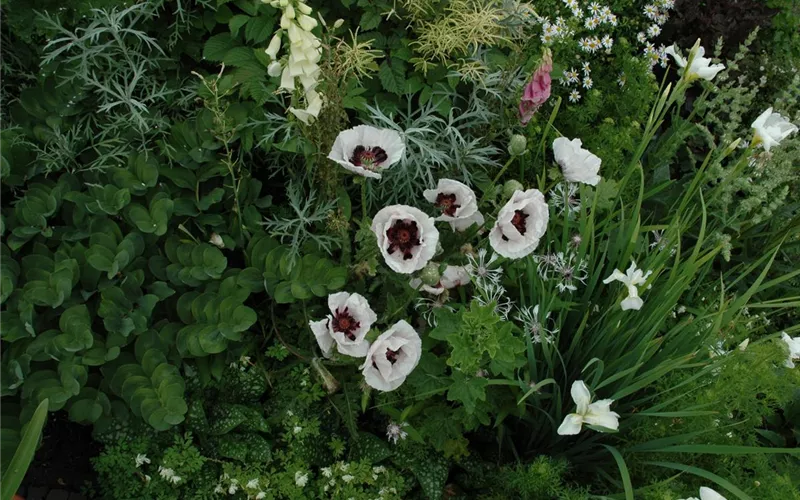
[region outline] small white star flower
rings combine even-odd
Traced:
[[[145,464],[150,464],[151,460],[144,454],[138,454],[135,458],[135,463],[137,468],[138,468]]]
[[[575,103],[579,102],[581,98],[581,94],[580,93],[577,89],[574,89],[570,92],[569,97],[569,101],[573,103]]]

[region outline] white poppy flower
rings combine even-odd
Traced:
[[[714,490],[710,488],[706,487],[701,487],[699,491],[700,491],[700,499],[698,499],[695,497],[691,497],[683,500],[725,500],[727,499],[721,495]]]
[[[542,193],[534,188],[526,191],[515,191],[511,198],[500,211],[494,226],[489,235],[490,243],[495,252],[506,258],[516,259],[524,257],[534,251],[546,230],[549,219],[549,210]]]
[[[328,303],[331,314],[324,319],[317,321],[310,321],[309,324],[325,357],[330,357],[335,343],[339,353],[354,357],[364,357],[369,349],[369,343],[364,339],[372,325],[377,319],[376,313],[372,310],[364,297],[356,293],[339,292],[328,295]]]
[[[416,367],[421,357],[421,339],[412,326],[404,320],[400,320],[379,336],[370,347],[364,363],[361,367],[366,382],[369,386],[381,391],[387,392],[395,390],[404,382],[406,378]]]
[[[618,421],[619,415],[609,409],[614,400],[609,399],[600,400],[592,403],[590,393],[587,387],[583,381],[579,380],[572,383],[571,394],[577,408],[576,413],[567,415],[557,431],[559,435],[575,435],[580,432],[584,423],[598,426],[614,430],[618,429],[619,425]]]
[[[439,179],[436,189],[428,189],[423,192],[424,198],[436,207],[441,210],[441,215],[436,218],[437,221],[446,221],[448,222],[459,221],[466,219],[474,220],[473,218],[478,211],[477,199],[473,190],[466,185],[458,181],[450,179]]]
[[[422,269],[435,254],[439,238],[439,234],[434,225],[434,220],[418,209],[404,205],[394,205],[382,208],[374,217],[371,229],[376,235],[379,248],[388,266],[396,272],[408,274]]]
[[[753,122],[752,127],[754,131],[754,143],[761,144],[766,151],[770,151],[771,148],[778,145],[784,139],[793,133],[798,131],[798,127],[790,122],[788,119],[778,113],[774,113],[772,106],[765,111]]]
[[[679,67],[684,68],[683,74],[686,79],[690,81],[700,78],[710,81],[721,71],[726,67],[722,64],[711,64],[711,59],[703,57],[705,54],[705,47],[699,46],[699,39],[689,56],[691,63],[689,67],[686,67],[689,62],[678,53],[675,45],[668,47],[664,50],[664,54],[671,55]]]
[[[559,137],[554,140],[553,145],[554,154],[556,161],[560,166],[565,179],[570,182],[576,182],[596,186],[602,178],[598,174],[601,164],[601,159],[597,156],[587,150],[582,148],[582,141],[579,139],[570,140],[563,137]]]
[[[800,360],[800,337],[796,337],[792,338],[786,332],[782,332],[781,339],[785,342],[788,347],[789,351],[789,356],[783,365],[788,368],[795,368],[794,360]]]
[[[626,285],[628,292],[628,297],[622,301],[621,306],[622,310],[639,310],[643,305],[643,300],[639,297],[637,285],[644,284],[649,276],[652,274],[652,270],[645,273],[640,269],[638,269],[633,259],[631,265],[624,274],[616,268],[611,275],[602,282],[608,284],[614,281],[619,281]]]
[[[402,158],[405,150],[405,145],[402,138],[398,132],[388,129],[380,129],[366,125],[360,125],[353,128],[340,132],[336,139],[330,152],[328,158],[338,163],[346,169],[363,176],[377,179],[381,178],[381,172],[397,162]]]

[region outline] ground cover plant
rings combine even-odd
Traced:
[[[12,1],[3,6],[0,311],[3,467],[11,461],[37,408],[45,401],[51,417],[91,430],[93,478],[74,487],[95,498],[323,498],[800,499],[800,216],[800,78],[795,67],[799,41],[786,28],[792,6],[775,4],[773,26],[727,42],[676,23],[693,13],[670,1],[356,0],[83,1],[64,4]],[[41,447],[57,441],[61,425],[45,427]]]

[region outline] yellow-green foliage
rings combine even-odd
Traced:
[[[464,63],[462,59],[474,52],[480,47],[491,47],[509,41],[504,35],[504,28],[501,23],[506,14],[495,2],[484,0],[454,0],[448,5],[441,17],[435,18],[416,17],[416,25],[414,30],[419,37],[411,44],[418,56],[413,61],[417,69],[426,70],[432,65],[443,64],[449,67],[459,67]],[[407,0],[403,3],[411,13],[429,12],[428,8],[432,7],[432,1]]]

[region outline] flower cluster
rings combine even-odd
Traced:
[[[279,30],[272,38],[265,52],[272,61],[268,68],[268,74],[274,77],[281,76],[280,88],[291,91],[295,89],[295,78],[298,78],[305,92],[306,109],[292,107],[288,110],[307,125],[317,118],[322,107],[322,96],[315,90],[320,72],[319,63],[321,56],[321,41],[311,32],[319,24],[311,15],[313,10],[301,0],[273,0],[268,3],[274,7],[282,10]],[[284,30],[289,40],[288,56],[280,60],[276,59],[280,49]],[[269,0],[262,0],[265,4]]]
[[[324,356],[328,357],[332,355],[334,344],[339,353],[349,356],[366,359],[360,368],[368,385],[382,391],[391,391],[400,386],[417,365],[421,356],[421,339],[412,326],[402,319],[394,324],[371,343],[365,338],[377,316],[362,295],[343,292],[328,295],[328,304],[331,314],[322,320],[309,322],[310,327]]]

